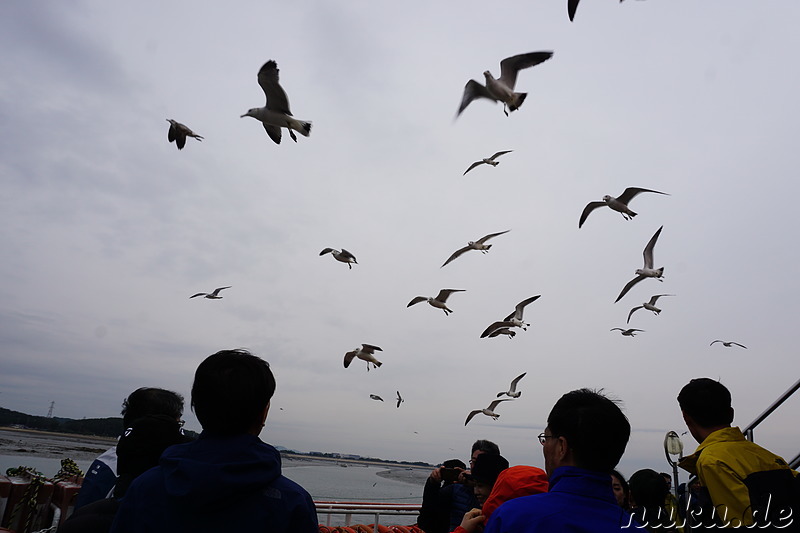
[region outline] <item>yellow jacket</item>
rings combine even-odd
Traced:
[[[700,444],[694,454],[681,459],[678,466],[698,476],[702,484],[708,491],[719,520],[726,527],[739,527],[753,524],[753,506],[759,509],[758,502],[751,502],[751,494],[765,494],[764,489],[770,492],[778,490],[787,483],[792,484],[791,476],[797,476],[797,472],[793,471],[782,458],[747,440],[738,427],[728,427],[713,432]],[[781,509],[770,508],[772,522],[777,521]],[[780,501],[780,494],[776,496],[771,505],[775,506],[775,501]],[[774,472],[774,475],[768,474],[751,475],[766,472]],[[763,510],[760,517],[757,513],[757,518],[764,518]],[[794,518],[800,509],[795,509]]]

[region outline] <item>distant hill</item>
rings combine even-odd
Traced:
[[[110,437],[114,438],[120,435],[124,428],[122,417],[74,419],[55,417],[50,418],[41,416],[30,415],[0,407],[0,426],[20,426],[25,428],[73,434]],[[186,433],[191,436],[196,436],[196,433],[187,430]]]

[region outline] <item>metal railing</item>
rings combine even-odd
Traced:
[[[344,526],[351,525],[354,516],[362,516],[369,517],[365,521],[377,525],[382,523],[386,524],[387,518],[391,519],[395,517],[406,516],[418,516],[421,505],[419,504],[385,503],[359,502],[319,501],[315,501],[316,511],[321,524],[331,527],[331,519],[335,516],[344,516]]]
[[[800,380],[798,380],[780,397],[752,422],[745,428],[742,431],[746,439],[754,443],[754,429],[770,415],[800,388]],[[800,454],[794,459],[796,460],[800,459]]]

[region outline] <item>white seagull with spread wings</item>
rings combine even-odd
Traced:
[[[353,254],[346,250],[342,248],[341,251],[330,248],[324,248],[319,255],[322,256],[329,253],[338,261],[345,263],[347,263],[349,268],[352,269],[352,264],[358,264],[356,258]]]
[[[625,219],[629,220],[638,214],[629,209],[628,204],[631,200],[639,194],[645,192],[655,193],[664,195],[668,195],[668,193],[642,188],[629,187],[619,196],[615,198],[609,195],[603,196],[603,201],[595,202],[591,202],[587,204],[582,213],[579,222],[579,229],[583,225],[591,212],[597,208],[607,206],[613,210],[620,212]]]
[[[454,252],[443,264],[442,268],[469,250],[478,250],[486,254],[492,245],[490,244],[485,244],[488,240],[500,235],[505,234],[511,230],[506,230],[501,232],[489,234],[475,241],[468,241],[467,245]]]
[[[471,411],[468,416],[465,422],[465,427],[473,417],[478,414],[484,414],[491,417],[495,420],[501,416],[494,411],[500,403],[506,401],[510,401],[507,397],[506,399],[494,400],[487,408],[475,410]]]
[[[170,124],[168,132],[168,139],[170,143],[175,142],[179,150],[183,149],[185,145],[187,136],[197,139],[198,141],[202,141],[204,137],[194,133],[192,130],[183,124],[171,119],[166,119]]]
[[[456,289],[441,289],[436,297],[417,296],[408,303],[407,308],[418,303],[426,301],[432,306],[443,310],[446,315],[452,312],[446,305],[446,301],[451,294],[457,292],[463,292],[466,290]]]
[[[483,164],[487,164],[496,167],[500,162],[495,160],[500,156],[512,152],[512,150],[505,151],[501,151],[497,152],[489,158],[484,158],[479,161],[474,162],[464,173],[464,175],[476,167]]]
[[[626,284],[618,296],[614,303],[618,302],[634,285],[646,278],[655,278],[662,282],[664,267],[657,269],[652,268],[654,264],[653,255],[654,247],[663,228],[662,225],[656,232],[650,240],[643,251],[644,265],[642,269],[637,269],[635,272],[637,276]]]
[[[498,398],[504,395],[506,395],[512,398],[517,398],[521,395],[521,391],[517,391],[516,387],[518,383],[526,374],[525,372],[514,379],[511,383],[508,391],[501,392],[497,394]]]
[[[655,305],[659,298],[665,296],[675,296],[672,294],[659,294],[651,297],[649,301],[644,303],[640,306],[635,307],[630,310],[626,324],[629,323],[631,317],[634,312],[638,310],[643,308],[651,311],[656,315],[660,314],[661,310]]]
[[[270,60],[261,67],[258,73],[258,82],[266,96],[266,106],[259,108],[250,108],[242,117],[252,117],[262,122],[265,129],[270,138],[278,145],[281,141],[281,128],[287,128],[292,139],[297,142],[293,129],[307,137],[310,136],[311,122],[299,120],[293,117],[289,107],[288,97],[279,83],[279,70],[274,60]]]
[[[747,347],[739,343],[731,341],[715,340],[710,345],[710,346],[716,343],[722,343],[724,347],[728,347],[729,348],[733,346],[731,345],[735,345],[745,349],[747,349]]]
[[[383,350],[380,347],[368,344],[362,344],[360,348],[357,348],[352,351],[346,353],[344,357],[344,367],[348,368],[352,360],[356,358],[366,361],[368,372],[370,369],[370,363],[376,368],[379,367],[383,364],[374,357],[374,352]]]
[[[494,333],[498,330],[514,327],[519,327],[526,331],[530,324],[523,321],[524,308],[529,304],[537,300],[542,295],[537,295],[526,299],[517,304],[514,311],[502,321],[497,321],[492,324],[481,334],[481,338],[497,336]]]
[[[612,331],[619,330],[623,336],[635,337],[636,332],[644,332],[644,330],[633,328],[628,329],[618,328],[613,328],[609,331]]]
[[[222,299],[222,296],[219,296],[220,291],[230,288],[232,286],[227,286],[225,287],[221,287],[216,289],[211,293],[197,293],[189,297],[191,298],[189,299],[197,297],[202,296],[207,299]]]
[[[514,92],[518,71],[541,63],[551,58],[553,54],[552,50],[535,52],[516,55],[502,60],[500,64],[502,74],[496,80],[488,70],[483,73],[486,81],[485,86],[474,80],[469,80],[465,86],[461,104],[458,111],[457,116],[476,98],[484,98],[494,101],[504,102],[504,113],[508,116],[508,110],[513,112],[519,108],[527,97],[527,93]]]

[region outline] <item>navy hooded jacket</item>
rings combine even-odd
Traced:
[[[283,533],[318,533],[318,524],[316,511],[312,498],[302,487],[281,475],[280,453],[253,435],[217,436],[203,432],[195,442],[169,447],[161,457],[159,466],[149,470],[134,480],[123,499],[111,530],[114,533],[170,532],[218,532],[225,531]]]

